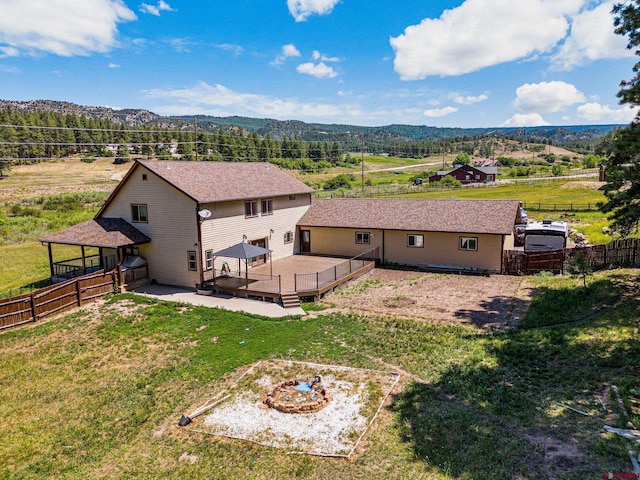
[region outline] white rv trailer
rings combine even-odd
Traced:
[[[550,220],[542,220],[544,221],[532,222],[526,226],[524,236],[524,251],[544,251],[559,250],[566,247],[568,235],[568,228],[566,222],[554,222]]]

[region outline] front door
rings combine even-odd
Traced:
[[[311,253],[310,242],[310,231],[308,230],[301,230],[300,244],[300,248],[301,252]]]
[[[253,257],[251,260],[251,266],[255,266],[260,265],[266,263],[266,255],[259,255],[261,256]],[[267,245],[266,238],[260,238],[262,239],[258,239],[250,241],[251,244],[262,248],[267,248]]]

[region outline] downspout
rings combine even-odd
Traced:
[[[197,232],[197,241],[199,261],[199,277],[200,281],[199,286],[202,286],[204,283],[204,268],[202,252],[202,241],[201,224],[202,220],[198,212],[201,210],[200,205],[197,201],[196,204],[196,210]]]
[[[503,233],[502,238],[501,252],[500,259],[500,273],[503,274],[504,272],[504,253],[505,249],[504,248],[504,244],[506,236]]]

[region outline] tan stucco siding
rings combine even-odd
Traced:
[[[502,246],[503,235],[422,232],[366,229],[358,229],[300,226],[300,230],[309,230],[311,234],[311,253],[325,255],[354,256],[376,247],[380,247],[380,255],[384,255],[384,262],[411,266],[426,265],[440,265],[476,268],[499,272],[501,268],[503,245]],[[460,236],[477,238],[477,251],[467,251],[459,249]],[[406,236],[410,234],[423,235],[424,247],[408,247]],[[369,232],[372,236],[368,245],[356,244],[356,232]],[[509,235],[504,243],[509,244]]]
[[[102,217],[117,217],[125,219],[142,232],[151,238],[151,243],[140,246],[140,253],[147,259],[150,277],[160,283],[189,287],[194,287],[199,281],[199,272],[188,270],[188,251],[195,251],[197,257],[198,247],[193,245],[197,242],[196,206],[195,202],[140,165],[121,187],[117,195],[103,212]],[[131,204],[142,204],[147,205],[148,222],[133,222],[131,208]],[[147,176],[146,180],[141,179],[143,174]]]
[[[326,228],[324,227],[308,227],[300,226],[300,230],[309,230],[311,242],[311,253],[321,255],[353,257],[366,252],[376,247],[382,247],[382,231],[375,229]],[[356,232],[369,233],[370,240],[370,244],[356,243]]]
[[[385,231],[385,261],[405,265],[434,265],[476,268],[499,272],[501,268],[502,254],[502,235],[443,233],[435,232]],[[467,251],[459,249],[460,237],[468,237],[477,238],[477,251]],[[424,244],[422,248],[411,247],[407,246],[407,237],[410,234],[424,235]]]
[[[245,218],[245,201],[222,202],[203,206],[212,212],[212,217],[202,222],[201,229],[202,233],[203,257],[208,250],[218,251],[225,248],[243,241],[244,234],[247,241],[267,238],[267,248],[273,250],[272,256],[273,260],[292,255],[298,246],[298,240],[296,236],[296,224],[308,209],[310,204],[310,194],[297,196],[289,201],[289,196],[273,198],[273,213],[269,215],[264,215],[259,211],[257,217]],[[293,241],[285,243],[285,232],[293,232]],[[260,199],[256,199],[260,210]],[[217,260],[215,267],[220,268]]]

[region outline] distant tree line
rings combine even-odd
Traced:
[[[23,160],[33,161],[74,156],[90,157],[111,156],[120,162],[126,161],[132,156],[152,157],[162,159],[180,158],[186,160],[241,162],[259,161],[276,163],[286,168],[296,168],[304,170],[317,170],[345,162],[342,149],[338,142],[306,142],[295,136],[276,141],[269,133],[262,137],[256,133],[233,127],[208,131],[201,129],[191,129],[164,128],[156,125],[132,128],[97,119],[48,111],[24,112],[11,107],[0,110],[0,174],[13,162]]]

